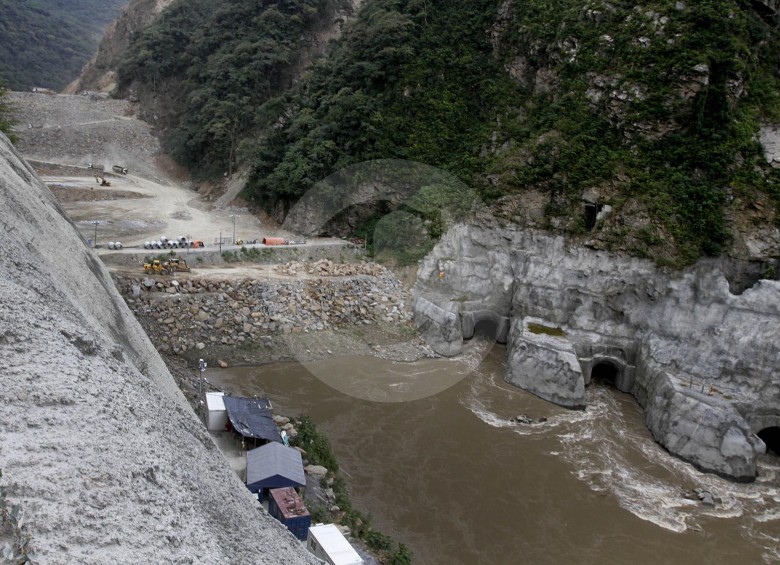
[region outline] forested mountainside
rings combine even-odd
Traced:
[[[760,125],[780,123],[780,45],[776,24],[748,0],[614,2],[583,0],[365,0],[323,57],[317,58],[298,81],[295,74],[307,62],[302,54],[312,36],[349,10],[335,0],[175,1],[148,30],[136,37],[120,69],[120,92],[154,92],[157,100],[167,98],[166,147],[181,162],[204,173],[250,167],[249,197],[268,208],[283,211],[314,183],[346,165],[377,158],[410,159],[452,171],[477,190],[496,212],[520,223],[580,237],[596,248],[619,249],[676,266],[730,249],[734,232],[756,225],[778,226],[779,174],[765,162],[758,139]],[[612,206],[611,216],[594,224],[594,210]]]
[[[0,4],[0,82],[13,90],[27,90],[34,86],[51,88],[59,91],[78,76],[82,67],[94,53],[107,25],[118,16],[121,8],[129,0],[3,0]]]
[[[183,164],[208,170],[234,170],[239,142],[258,131],[263,131],[274,118],[263,106],[269,99],[291,87],[322,33],[327,36],[352,7],[351,0],[190,0],[186,2],[176,1],[162,12],[160,18],[130,44],[126,56],[119,66],[119,90],[126,93],[134,90],[145,103],[145,114],[155,114],[155,123],[167,131],[165,145],[168,151]]]

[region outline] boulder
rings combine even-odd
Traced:
[[[304,469],[306,473],[314,477],[319,477],[319,478],[323,477],[328,473],[328,469],[323,466],[317,465],[307,465]]]

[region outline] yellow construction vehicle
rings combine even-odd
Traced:
[[[165,264],[171,272],[177,272],[175,271],[186,272],[191,271],[187,264],[185,259],[176,257],[178,258],[172,258]]]
[[[144,271],[149,274],[154,274],[171,275],[177,272],[188,272],[191,270],[187,264],[185,259],[176,257],[178,258],[172,258],[164,262],[159,259],[154,259],[151,263],[147,262],[143,264]]]
[[[162,274],[166,275],[172,273],[167,263],[162,263],[159,259],[155,259],[150,263],[145,262],[143,266],[145,272],[151,274]]]

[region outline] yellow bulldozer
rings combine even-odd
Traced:
[[[150,274],[161,274],[165,275],[172,274],[170,270],[167,263],[163,263],[158,259],[154,259],[151,263],[147,262],[144,263],[143,266],[145,273]]]
[[[164,262],[159,259],[155,259],[151,262],[144,262],[143,267],[146,274],[154,274],[171,275],[177,272],[188,272],[191,270],[187,264],[185,259],[181,258],[173,258]]]
[[[181,258],[173,258],[166,262],[169,269],[173,272],[179,271],[182,272],[189,272],[190,270],[187,264],[185,259]]]

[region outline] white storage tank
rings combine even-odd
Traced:
[[[206,395],[207,413],[206,420],[207,429],[211,431],[222,431],[226,430],[228,422],[228,417],[224,401],[224,392],[208,392]]]
[[[307,543],[307,549],[314,555],[320,559],[331,565],[362,565],[364,561],[334,524],[318,524],[309,528]]]

